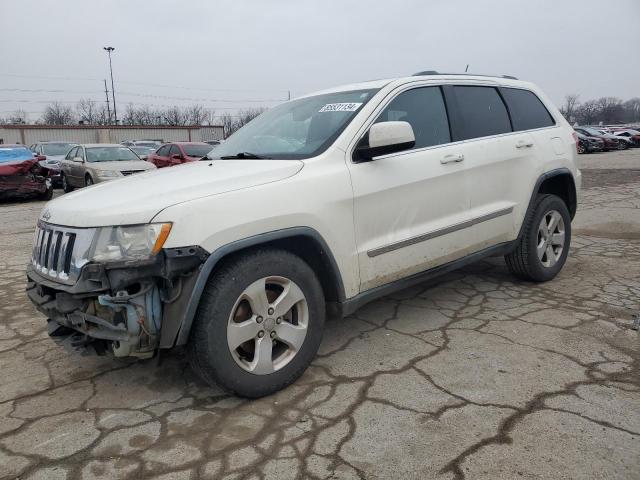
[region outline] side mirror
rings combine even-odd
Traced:
[[[178,154],[172,154],[171,157],[171,159],[176,160],[180,160],[182,159],[182,155]]]
[[[46,160],[47,157],[45,155],[37,154],[36,153],[36,158],[39,162],[40,161]]]
[[[388,121],[373,124],[370,128],[368,133],[362,139],[359,143],[354,153],[354,161],[357,163],[371,161],[374,157],[398,152],[412,148],[415,144],[415,136],[412,127],[408,122],[402,121]]]

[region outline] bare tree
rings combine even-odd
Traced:
[[[86,99],[80,99],[76,105],[76,114],[79,120],[90,125],[99,125],[108,123],[108,115],[105,115],[106,106],[101,102],[97,103],[96,101],[84,98]]]
[[[28,115],[25,111],[21,109],[17,109],[17,110],[11,113],[6,119],[6,123],[13,124],[26,124],[28,120]]]
[[[582,103],[578,108],[576,112],[577,121],[581,124],[593,124],[597,122],[600,116],[600,106],[596,100],[589,100],[589,101]]]
[[[575,94],[567,94],[565,97],[565,101],[564,105],[560,109],[560,111],[565,118],[570,122],[575,121],[575,117],[576,109],[579,104],[579,95]]]
[[[616,97],[601,97],[596,101],[600,111],[598,121],[601,121],[606,124],[617,123],[622,122],[624,111],[621,100]]]
[[[624,111],[624,121],[629,122],[640,122],[640,97],[636,97],[626,101],[623,105]]]
[[[70,106],[64,105],[59,102],[53,102],[46,107],[42,119],[44,124],[53,125],[70,125],[74,123],[74,114],[73,110]]]
[[[247,109],[238,111],[236,115],[231,115],[230,113],[226,113],[219,117],[220,118],[220,122],[224,128],[225,138],[229,137],[232,134],[268,109],[261,107],[257,108]]]

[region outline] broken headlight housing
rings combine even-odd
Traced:
[[[97,230],[90,260],[97,262],[106,262],[149,259],[155,255],[162,249],[171,229],[171,223],[148,224],[124,226],[102,227]]]

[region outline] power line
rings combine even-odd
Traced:
[[[176,85],[156,84],[152,83],[135,81],[119,80],[119,83],[123,83],[135,85],[150,86],[162,88],[170,88],[186,90],[212,91],[227,92],[268,92],[273,93],[275,92],[284,93],[288,91],[284,89],[275,89],[271,90],[261,89],[239,89],[196,87]],[[23,78],[45,79],[52,80],[64,80],[71,81],[75,80],[88,81],[95,81],[99,82],[103,79],[88,77],[71,77],[31,75],[25,75],[0,73],[0,76],[6,77]]]

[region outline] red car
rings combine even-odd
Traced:
[[[49,176],[51,172],[42,161],[47,157],[36,155],[24,145],[0,144],[0,199],[20,197],[31,197],[35,196],[42,200],[50,200],[54,191]]]
[[[213,147],[207,143],[199,142],[175,142],[166,144],[161,147],[154,153],[148,155],[146,160],[152,163],[158,168],[168,167],[199,160],[210,152]]]

